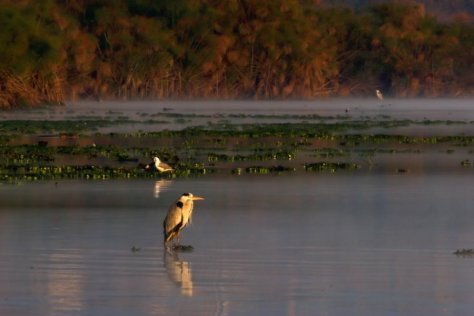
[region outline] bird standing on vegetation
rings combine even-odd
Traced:
[[[157,157],[155,156],[153,159],[155,168],[161,173],[166,172],[172,171],[173,169],[172,167],[167,164],[163,162]]]
[[[198,200],[203,200],[204,198],[194,195],[190,193],[183,193],[170,207],[168,211],[167,215],[163,223],[164,242],[165,248],[168,242],[176,238],[179,244],[179,234],[182,229],[188,225],[191,221],[193,209],[193,201]]]
[[[384,99],[383,95],[380,90],[377,89],[375,92],[376,92],[376,95],[379,100],[383,100]]]

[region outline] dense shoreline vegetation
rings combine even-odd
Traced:
[[[200,0],[153,1],[149,0],[68,0],[25,0],[15,1],[5,0],[0,5],[0,108],[47,103],[59,104],[68,100],[89,99],[124,99],[205,98],[253,98],[260,99],[283,98],[314,98],[332,96],[357,96],[371,94],[376,87],[392,96],[403,97],[472,96],[474,92],[474,25],[462,21],[442,22],[427,14],[422,5],[390,3],[371,6],[358,13],[346,8],[328,8],[296,0],[259,1],[254,0],[226,1]]]

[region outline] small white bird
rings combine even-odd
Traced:
[[[383,100],[384,99],[383,95],[380,90],[377,89],[375,92],[376,92],[376,95],[379,100]]]
[[[179,244],[179,235],[180,231],[190,223],[192,218],[193,206],[193,201],[198,200],[204,200],[204,198],[197,196],[195,196],[191,193],[183,193],[170,207],[168,211],[167,215],[163,223],[164,244],[166,246],[168,242],[176,238]]]
[[[163,162],[157,157],[155,156],[153,159],[155,167],[160,173],[164,172],[168,172],[173,170],[173,168],[167,164]]]

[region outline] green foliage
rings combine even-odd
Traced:
[[[61,44],[61,39],[58,31],[53,24],[50,17],[47,12],[47,3],[44,1],[38,1],[35,6],[18,8],[12,5],[0,5],[0,69],[7,69],[12,71],[17,74],[22,74],[33,71],[45,71],[56,62],[59,55],[59,48]]]

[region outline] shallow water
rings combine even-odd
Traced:
[[[335,117],[341,115],[351,118],[389,116],[394,119],[402,119],[421,120],[425,119],[436,120],[474,120],[474,115],[472,111],[474,107],[473,99],[464,98],[450,99],[388,99],[381,101],[374,98],[336,98],[327,100],[305,101],[171,101],[131,101],[83,102],[68,103],[64,106],[59,106],[12,112],[7,111],[1,112],[1,117],[13,119],[60,119],[96,117],[108,116],[113,117],[127,117],[134,120],[148,120],[149,118],[145,113],[153,117],[153,114],[173,113],[213,115],[220,114],[238,114],[247,113],[251,115],[304,115],[317,114],[321,116]]]
[[[115,132],[124,133],[142,131],[177,130],[190,126],[210,126],[218,124],[294,123],[309,122],[313,123],[326,122],[380,121],[405,120],[417,122],[417,126],[412,124],[389,129],[381,128],[367,130],[372,133],[424,135],[472,135],[474,120],[474,99],[388,99],[381,101],[375,98],[338,98],[313,101],[135,101],[119,102],[115,101],[99,102],[84,102],[68,103],[64,106],[57,106],[30,110],[8,111],[0,111],[0,120],[118,120],[121,121],[111,126],[99,128],[98,132],[107,133]],[[451,122],[451,124],[419,124],[425,121],[434,121]]]
[[[38,182],[15,186],[0,185],[0,315],[374,315],[467,315],[474,309],[474,258],[454,256],[455,249],[474,247],[473,181],[471,173],[434,172],[429,174],[402,174],[350,173],[277,176],[211,177],[170,181]],[[169,204],[185,190],[203,196],[207,199],[196,203],[193,224],[182,233],[182,243],[194,245],[194,252],[168,253],[163,249],[161,224]]]

